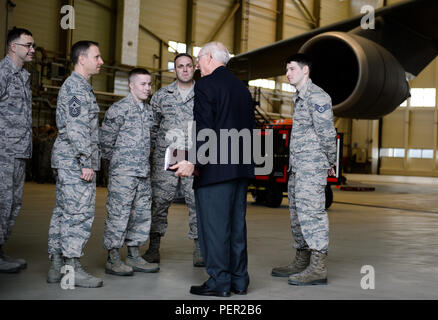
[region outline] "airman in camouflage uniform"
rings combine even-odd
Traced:
[[[99,108],[91,85],[87,80],[99,72],[103,64],[97,43],[89,41],[79,41],[72,47],[71,54],[75,70],[64,82],[58,94],[56,114],[56,122],[59,132],[53,148],[51,164],[57,175],[56,188],[56,203],[50,223],[48,246],[48,252],[52,262],[47,281],[51,283],[59,282],[61,278],[60,269],[64,262],[75,270],[75,285],[82,287],[99,287],[103,285],[103,281],[90,275],[83,270],[78,259],[83,255],[84,247],[90,236],[92,224],[94,219],[96,188],[95,171],[100,170],[99,127],[98,118]]]
[[[294,104],[293,123],[290,141],[290,152],[288,192],[292,232],[295,240],[296,256],[293,262],[287,266],[272,269],[272,276],[289,277],[289,284],[298,285],[327,284],[326,256],[328,251],[329,233],[328,215],[325,210],[325,187],[327,183],[328,170],[331,175],[336,158],[336,131],[334,127],[331,97],[319,87],[314,84],[308,76],[310,65],[307,57],[298,53],[287,61],[287,76],[290,82],[297,87],[297,93],[294,97]]]
[[[28,71],[23,68],[24,63],[32,61],[35,51],[32,35],[28,30],[15,28],[8,32],[8,54],[0,63],[0,272],[5,273],[18,272],[28,266],[24,259],[14,259],[4,254],[1,246],[9,239],[18,214],[21,208],[25,175],[26,159],[31,158],[32,152],[32,93],[30,87],[30,76]]]
[[[205,266],[202,257],[198,241],[194,192],[192,187],[193,177],[177,178],[173,172],[164,170],[166,148],[170,146],[175,149],[189,150],[188,133],[188,125],[193,119],[194,93],[193,89],[194,85],[193,76],[194,72],[192,56],[183,53],[176,56],[174,60],[177,80],[171,84],[158,90],[151,99],[151,105],[154,117],[151,133],[151,143],[153,150],[151,167],[152,191],[152,219],[150,245],[148,250],[143,257],[150,262],[160,262],[159,254],[160,238],[164,236],[168,225],[167,220],[168,210],[177,193],[178,187],[182,189],[189,212],[189,228],[188,237],[194,240],[193,262],[195,266]]]
[[[110,107],[106,113],[101,129],[100,136],[103,158],[110,161],[107,206],[108,216],[105,225],[103,247],[109,251],[106,267],[106,273],[123,276],[133,275],[133,271],[148,272],[157,272],[159,269],[157,264],[147,262],[139,255],[139,246],[144,245],[149,237],[151,218],[151,189],[149,165],[150,145],[150,129],[152,114],[143,103],[150,94],[151,84],[151,77],[148,71],[144,69],[138,68],[131,71],[129,76],[130,94]],[[121,261],[119,250],[125,243],[128,248],[128,256],[126,260],[126,264]]]

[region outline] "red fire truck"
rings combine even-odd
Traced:
[[[287,197],[287,193],[289,156],[289,144],[292,125],[292,119],[285,119],[283,120],[275,120],[263,125],[261,132],[262,137],[273,133],[273,148],[274,152],[273,159],[273,171],[268,175],[257,175],[255,179],[250,183],[249,189],[256,203],[267,205],[269,207],[277,207],[281,205],[283,197]],[[330,185],[335,185],[339,187],[341,180],[343,137],[343,133],[337,133],[337,143],[336,176],[327,178],[327,185],[325,190],[326,196],[326,209],[331,206],[333,199],[333,193]],[[263,142],[262,144],[262,155],[264,153]]]

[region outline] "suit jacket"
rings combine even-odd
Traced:
[[[254,167],[252,153],[252,133],[255,125],[253,101],[250,92],[243,82],[225,67],[221,66],[216,69],[209,75],[203,77],[195,83],[194,91],[195,95],[194,102],[194,118],[196,125],[196,136],[198,140],[201,129],[209,129],[216,134],[217,142],[217,149],[210,148],[209,152],[204,152],[207,145],[212,146],[211,141],[197,141],[196,146],[197,156],[196,169],[198,173],[194,179],[193,188],[198,188],[204,186],[241,178],[254,178]],[[225,136],[221,140],[221,135],[232,130],[246,135],[245,140],[239,139],[238,147],[239,155],[237,164],[236,157],[232,163],[232,156],[236,154],[236,149],[231,154],[231,139]],[[206,154],[210,159],[217,158],[216,164],[211,162],[205,164],[200,161],[199,153]],[[228,139],[228,148],[223,148]],[[225,155],[228,149],[228,156]],[[206,142],[206,146],[201,147]],[[216,157],[212,156],[216,153]]]

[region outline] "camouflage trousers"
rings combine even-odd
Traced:
[[[92,182],[87,182],[80,179],[81,171],[79,170],[58,169],[56,181],[56,203],[51,220],[49,229],[48,248],[49,255],[60,254],[67,258],[80,258],[83,254],[83,249],[89,238],[91,233],[91,229],[94,218],[96,191],[96,182],[95,177]]]
[[[152,186],[152,216],[151,233],[158,233],[163,237],[168,227],[168,210],[172,202],[176,198],[178,187],[180,187],[183,192],[186,204],[187,204],[189,212],[189,228],[188,235],[189,239],[197,239],[197,223],[194,191],[192,187],[193,183],[193,177],[179,178],[175,176],[174,172],[162,170],[163,166],[153,167],[151,176]]]
[[[2,155],[0,155],[0,247],[8,240],[10,236],[17,217],[22,205],[23,187],[24,186],[25,174],[26,160],[22,159],[16,159]]]
[[[128,246],[141,246],[145,244],[148,238],[151,224],[151,189],[150,178],[137,177],[120,175],[109,175],[108,191],[107,206],[106,204],[108,215],[105,224],[103,246],[106,250],[120,248],[125,244]]]
[[[316,170],[308,169],[295,172],[291,172],[288,183],[288,193],[291,225],[292,233],[296,243],[294,247],[297,249],[306,249],[328,252],[329,234],[329,229],[328,216],[325,210],[325,186],[327,183],[327,169],[318,169]]]

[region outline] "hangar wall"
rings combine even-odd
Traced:
[[[14,26],[21,26],[32,31],[38,45],[49,51],[60,55],[65,54],[65,33],[60,27],[61,14],[60,10],[63,5],[72,4],[75,10],[75,28],[71,34],[71,42],[84,38],[99,42],[102,55],[107,65],[114,61],[115,38],[114,21],[115,0],[48,0],[44,1],[28,0],[15,0],[15,7],[8,10],[8,29]],[[148,32],[140,28],[138,47],[138,65],[154,70],[159,70],[159,62],[160,46],[162,50],[161,69],[167,69],[167,63],[173,60],[174,54],[167,51],[167,41],[186,42],[187,0],[169,0],[163,1],[141,0],[140,17],[141,25],[163,40],[164,45]],[[242,52],[270,44],[277,40],[294,36],[314,28],[302,9],[297,7],[294,1],[284,0],[284,22],[281,34],[276,33],[276,17],[279,12],[276,0],[241,0],[245,5],[245,12],[243,13]],[[211,36],[218,27],[222,27],[214,40],[222,41],[234,54],[240,53],[234,50],[235,17],[237,13],[232,13],[236,0],[193,0],[196,14],[193,22],[194,26],[193,38],[194,46],[199,46],[212,40]],[[320,19],[321,26],[345,19],[349,16],[349,1],[326,0],[321,2]],[[97,90],[105,90],[107,86],[102,75],[92,81]],[[309,12],[313,11],[313,0],[303,0]],[[5,7],[6,0],[1,0],[0,6]],[[0,42],[4,43],[4,33],[2,33]],[[231,15],[230,19],[223,21]],[[166,74],[171,77],[172,73]]]
[[[438,136],[438,102],[436,92],[438,85],[438,63],[436,58],[421,72],[419,76],[410,82],[412,96],[407,101],[406,106],[402,106],[398,108],[392,113],[383,118],[382,148],[395,149],[395,148],[404,150],[404,154],[381,157],[381,163],[380,170],[382,174],[401,174],[423,176],[438,176],[438,170],[437,166],[438,162],[437,154]],[[425,96],[426,100],[422,103],[416,99],[415,91],[425,89],[429,91],[430,95]]]
[[[212,39],[212,35],[217,31],[216,40],[223,42],[235,54],[246,51],[270,44],[278,40],[295,36],[316,27],[315,23],[301,6],[297,6],[297,1],[285,0],[239,0],[243,9],[235,12],[235,0],[141,0],[140,15],[140,27],[138,43],[138,65],[145,67],[156,73],[161,72],[163,85],[173,81],[173,73],[168,71],[168,63],[173,61],[174,53],[168,52],[168,42],[186,43],[187,39],[186,29],[189,25],[193,28],[191,38],[192,46],[199,46]],[[437,124],[438,120],[437,97],[435,92],[435,104],[429,107],[412,106],[409,98],[405,107],[400,107],[381,121],[355,120],[338,119],[336,123],[339,130],[346,134],[346,149],[369,164],[378,163],[381,174],[392,174],[438,176],[437,162],[438,131]],[[72,42],[85,38],[99,42],[103,58],[107,65],[114,65],[116,61],[116,31],[117,0],[14,0],[15,7],[7,11],[1,10],[0,21],[8,21],[8,28],[15,25],[31,29],[37,44],[53,54],[65,55],[66,49],[65,32],[59,26],[61,17],[60,8],[66,4],[73,4],[75,11],[75,28],[70,35]],[[313,17],[318,16],[318,25],[323,26],[348,18],[359,13],[362,5],[368,4],[378,7],[384,4],[390,5],[402,0],[326,0],[322,1],[310,0],[303,0],[307,10]],[[433,88],[436,93],[437,83],[438,64],[435,59],[419,76],[410,83],[412,88]],[[95,91],[112,91],[113,80],[102,74],[92,80]],[[286,114],[291,114],[293,109],[290,102],[290,94],[286,93],[279,111]],[[4,52],[6,25],[0,22],[0,51]],[[385,151],[378,156],[376,130],[381,132],[381,147]],[[195,13],[193,19],[188,19],[188,9],[190,2]],[[263,108],[272,112],[272,102],[268,99]],[[280,83],[288,83],[283,75],[275,80]],[[0,0],[0,8],[6,7],[6,0]],[[266,89],[274,97],[273,89]],[[281,91],[281,86],[277,85],[277,93]],[[377,172],[377,167],[370,166]],[[282,25],[276,22],[282,20]]]
[[[112,22],[111,17],[111,0],[96,0],[92,2],[85,0],[76,0],[72,1],[58,0],[47,0],[43,1],[27,0],[18,0],[14,1],[15,7],[10,9],[8,13],[8,29],[14,26],[26,28],[32,32],[36,43],[50,53],[54,53],[60,55],[65,55],[65,48],[64,31],[60,26],[60,22],[63,15],[60,12],[62,6],[68,4],[72,4],[75,11],[75,29],[71,32],[72,43],[82,39],[87,39],[99,42],[101,53],[105,62],[108,63],[112,56],[111,49],[111,26]],[[100,75],[92,79],[95,90],[107,91],[107,81],[105,75]]]

